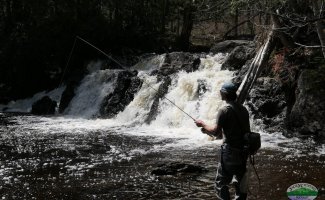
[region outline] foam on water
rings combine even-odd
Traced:
[[[112,92],[114,88],[114,84],[117,78],[115,75],[114,70],[106,69],[108,70],[99,70],[92,73],[86,76],[82,81],[80,85],[75,92],[76,94],[69,104],[68,108],[64,112],[64,114],[69,115],[77,116],[85,118],[89,118],[94,117],[98,114],[100,105],[106,96]]]
[[[48,92],[44,91],[37,93],[30,98],[14,101],[9,102],[7,105],[0,105],[0,111],[3,110],[4,110],[7,112],[20,112],[27,113],[31,112],[33,103],[34,103],[39,100],[45,96],[48,96],[53,100],[57,102],[60,102],[61,96],[64,90],[65,90],[65,86],[63,86]]]
[[[141,59],[138,63],[133,66],[132,67],[133,70],[144,71],[150,72],[152,71],[160,68],[164,62],[165,58],[165,54],[157,55],[154,54],[147,57],[148,58]]]
[[[48,118],[44,117],[22,116],[16,117],[17,126],[25,131],[21,134],[27,134],[28,130],[35,130],[41,134],[48,134],[62,132],[68,132],[76,134],[85,134],[92,131],[113,131],[117,134],[123,134],[149,137],[154,140],[160,141],[167,138],[175,139],[171,142],[155,146],[156,151],[166,148],[195,148],[205,146],[221,145],[221,140],[216,140],[212,141],[210,137],[200,132],[200,129],[195,126],[193,120],[165,99],[160,100],[157,116],[150,124],[145,124],[144,122],[149,112],[158,89],[161,82],[158,82],[156,76],[150,76],[147,70],[149,64],[155,63],[156,68],[159,68],[164,59],[164,54],[159,56],[151,58],[145,62],[134,67],[139,70],[138,77],[145,82],[130,104],[113,119],[90,119],[98,114],[100,105],[107,94],[112,92],[116,78],[113,70],[95,70],[84,78],[81,84],[76,90],[76,95],[65,112],[69,116],[54,117]],[[213,56],[207,56],[201,59],[201,65],[197,71],[186,73],[188,72],[181,71],[172,77],[172,82],[167,92],[166,97],[172,101],[187,113],[197,119],[201,119],[210,124],[214,123],[218,109],[223,106],[225,102],[221,101],[219,90],[223,82],[230,80],[233,76],[233,72],[219,69],[226,55],[222,54],[217,54]],[[296,156],[311,152],[315,155],[321,156],[325,155],[325,146],[317,146],[310,140],[306,141],[302,141],[296,138],[289,139],[284,137],[281,133],[267,133],[261,129],[253,119],[251,119],[252,130],[261,133],[262,139],[262,148],[266,149],[270,148],[290,152],[290,154]],[[75,116],[81,117],[83,118],[75,118]],[[141,149],[136,152],[141,152]],[[61,94],[63,90],[61,87]]]
[[[158,84],[156,76],[148,76],[146,73],[140,72],[138,76],[142,79],[144,83],[139,91],[135,96],[132,102],[121,112],[115,117],[115,121],[119,124],[142,124],[146,118],[146,117],[150,111],[151,106],[160,84],[162,84],[159,82]]]

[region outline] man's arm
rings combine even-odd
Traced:
[[[206,134],[210,135],[211,137],[211,135],[216,137],[220,137],[222,133],[222,129],[221,126],[215,125],[209,125],[205,124],[202,120],[195,120],[195,122],[198,127],[202,127],[201,131]]]

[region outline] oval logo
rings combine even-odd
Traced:
[[[290,200],[312,200],[316,198],[318,194],[318,191],[316,187],[308,183],[298,183],[291,185],[287,190],[287,194]]]

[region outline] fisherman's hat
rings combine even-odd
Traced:
[[[229,94],[236,94],[237,89],[236,85],[231,82],[225,82],[222,86],[220,90],[221,92]]]

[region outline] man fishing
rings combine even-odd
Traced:
[[[218,137],[222,135],[223,140],[223,144],[221,147],[221,154],[215,183],[217,195],[220,199],[225,200],[230,199],[229,187],[228,186],[235,175],[238,182],[235,184],[236,194],[236,200],[242,200],[247,198],[247,179],[246,168],[247,154],[244,150],[244,138],[243,136],[245,132],[250,131],[249,114],[246,108],[242,105],[236,102],[237,96],[236,94],[237,88],[233,83],[227,82],[222,85],[220,92],[222,99],[226,101],[227,105],[221,108],[218,112],[215,125],[208,125],[201,120],[195,120],[195,122],[198,127],[202,127],[201,132]]]

